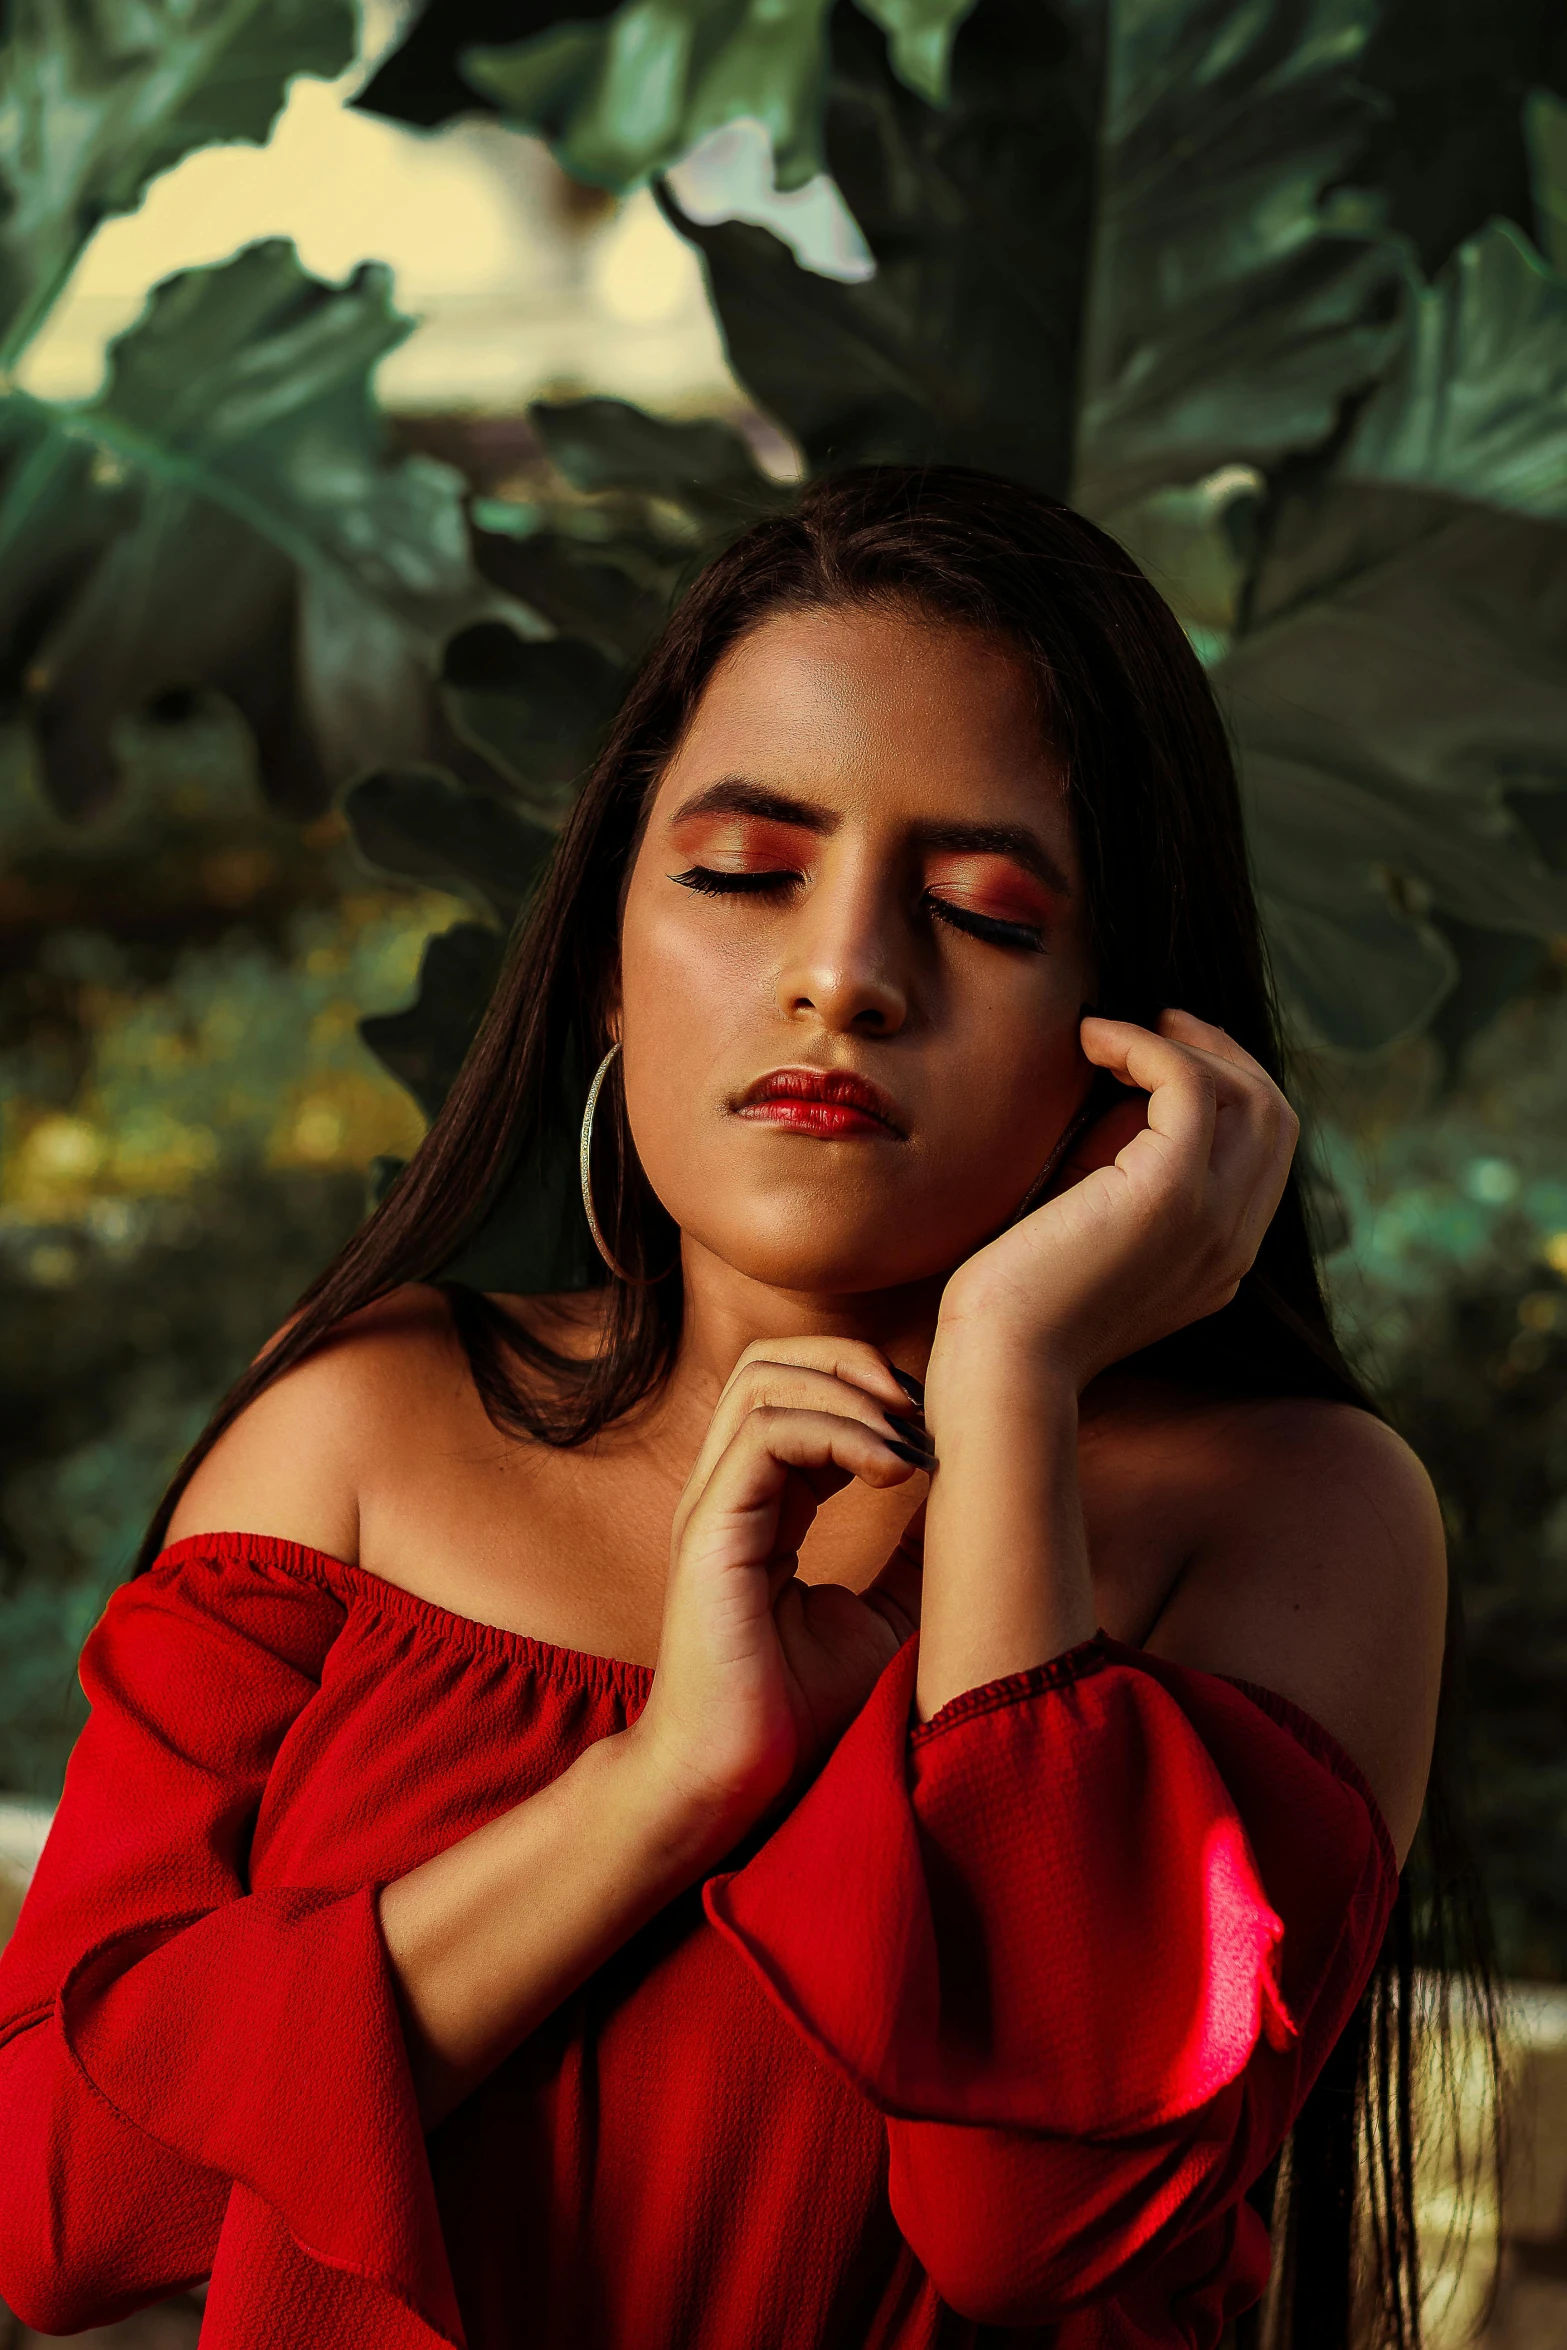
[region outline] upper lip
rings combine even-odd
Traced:
[[[739,1109],[773,1100],[811,1101],[857,1109],[876,1119],[902,1140],[908,1132],[892,1097],[870,1080],[852,1071],[792,1067],[772,1070],[756,1080],[738,1096],[732,1106]]]

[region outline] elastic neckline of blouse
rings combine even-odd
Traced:
[[[447,1639],[530,1663],[546,1677],[592,1686],[630,1700],[646,1702],[654,1668],[565,1646],[465,1616],[331,1554],[279,1537],[239,1530],[222,1530],[185,1537],[163,1549],[146,1570],[149,1574],[221,1546],[238,1545],[260,1563],[388,1613],[443,1627]],[[1009,1698],[1067,1685],[1100,1664],[1117,1661],[1146,1666],[1140,1652],[1101,1632],[1045,1665],[962,1694],[911,1731],[916,1747],[973,1712],[989,1711],[1004,1690]],[[1394,1880],[1401,1874],[1396,1851],[1376,1797],[1354,1760],[1316,1718],[1282,1694],[1234,1675],[1216,1674],[1282,1726],[1359,1796],[1368,1813],[1380,1852]]]
[[[287,1539],[241,1530],[220,1530],[185,1537],[165,1548],[149,1565],[148,1574],[211,1551],[237,1545],[258,1563],[324,1587],[336,1596],[360,1599],[372,1607],[441,1628],[445,1639],[533,1664],[550,1677],[600,1685],[628,1698],[646,1699],[654,1669],[630,1661],[578,1650],[464,1615],[346,1560]]]

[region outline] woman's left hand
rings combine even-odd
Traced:
[[[1156,1033],[1127,1022],[1089,1016],[1081,1024],[1084,1055],[1147,1096],[1146,1121],[1115,1153],[976,1253],[951,1278],[943,1295],[932,1373],[943,1355],[973,1336],[990,1352],[998,1345],[1081,1390],[1098,1372],[1228,1303],[1248,1270],[1280,1199],[1298,1135],[1298,1120],[1277,1085],[1225,1032],[1183,1011],[1164,1012]]]

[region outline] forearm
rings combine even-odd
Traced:
[[[992,1330],[938,1335],[927,1378],[926,1410],[941,1465],[932,1480],[926,1520],[917,1706],[923,1720],[960,1692],[1042,1663],[1094,1634],[1095,1611],[1078,1478],[1076,1384],[1070,1377],[1003,1344]]]
[[[412,2067],[426,2127],[442,2119],[592,1972],[715,1859],[704,1824],[649,1771],[633,1731],[597,1741],[549,1786],[383,1889],[380,1902],[382,1931],[398,1982]]]

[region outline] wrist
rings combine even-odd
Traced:
[[[627,1730],[601,1742],[601,1750],[615,1750],[606,1757],[618,1783],[619,1799],[637,1846],[668,1879],[671,1892],[690,1884],[712,1867],[745,1831],[750,1821],[740,1816],[738,1807],[674,1755],[645,1711]]]
[[[1045,1663],[1094,1632],[1095,1606],[1078,1482],[1079,1372],[1050,1334],[966,1315],[938,1330],[926,1377],[926,1409],[940,1462],[927,1503],[917,1708],[923,1720],[963,1691]]]
[[[934,1435],[939,1419],[956,1411],[964,1418],[1023,1410],[1032,1418],[1063,1416],[1075,1423],[1078,1399],[1092,1372],[1075,1362],[1056,1334],[1012,1327],[1004,1319],[960,1316],[949,1323],[943,1314],[938,1326],[925,1377],[926,1414]]]

